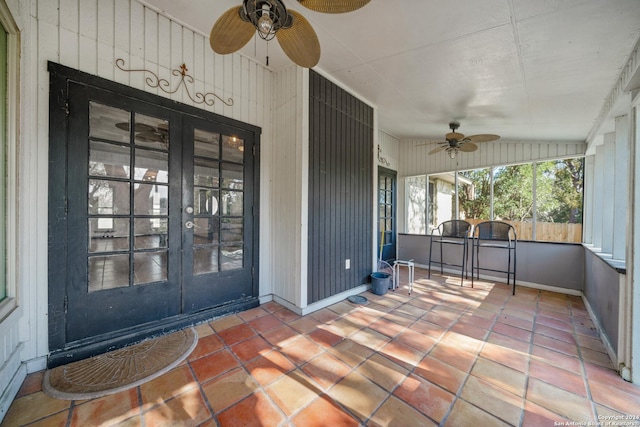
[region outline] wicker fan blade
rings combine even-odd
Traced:
[[[464,134],[459,133],[455,132],[450,132],[445,135],[445,138],[447,141],[452,140],[460,141],[464,139]]]
[[[461,146],[458,147],[460,151],[465,152],[472,152],[477,150],[478,148],[479,147],[475,144],[471,142],[466,142],[459,145]]]
[[[489,142],[494,141],[499,139],[500,137],[499,135],[487,134],[479,134],[475,135],[472,135],[466,138],[464,139],[475,143],[485,142]]]
[[[320,57],[320,46],[318,38],[313,28],[307,20],[300,14],[292,10],[289,10],[293,18],[293,22],[290,28],[281,28],[276,34],[277,39],[286,55],[295,63],[302,67],[311,68],[318,64]]]
[[[241,7],[233,7],[220,16],[213,26],[210,35],[210,44],[213,51],[219,54],[227,54],[235,52],[244,46],[251,39],[255,32],[255,28],[252,24],[241,19],[240,14]]]
[[[324,13],[344,13],[356,10],[368,4],[370,0],[298,0],[299,3],[305,7],[311,10]]]
[[[440,146],[435,148],[428,153],[429,155],[437,153],[444,150],[445,149],[449,147],[449,145],[442,145]]]

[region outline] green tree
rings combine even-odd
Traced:
[[[573,158],[536,163],[536,214],[538,222],[582,223],[583,182],[583,158]],[[498,220],[523,221],[531,220],[533,212],[533,163],[494,168],[494,217]],[[460,172],[460,175],[471,181],[472,185],[460,185],[458,195],[461,218],[490,219],[490,168]]]
[[[481,219],[488,220],[490,217],[490,168],[459,172],[461,176],[468,179],[473,183],[471,186],[465,185],[460,185],[458,193],[459,201],[459,209],[462,216],[467,219]]]
[[[533,165],[529,163],[525,164],[498,168],[495,169],[494,182],[494,215],[496,219],[515,221],[525,221],[531,218],[533,210]]]
[[[582,158],[574,158],[538,163],[538,183],[542,181],[548,183],[548,187],[538,187],[538,212],[545,212],[545,221],[563,223],[582,223],[583,187],[584,170]]]

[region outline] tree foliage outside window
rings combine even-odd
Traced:
[[[426,190],[427,180],[425,175],[421,176],[409,177],[406,180],[407,208],[407,232],[413,234],[426,234]]]
[[[540,162],[471,170],[458,172],[458,182],[457,191],[459,219],[468,220],[474,224],[485,220],[500,220],[510,222],[520,231],[519,238],[527,240],[581,242],[582,227],[584,162],[582,158],[569,158]],[[408,184],[410,192],[407,202],[407,213],[415,212],[419,206],[420,212],[424,212],[424,199],[421,195],[422,188],[413,188]],[[491,191],[493,177],[493,218]],[[455,209],[452,210],[450,219],[455,219]],[[414,220],[420,222],[421,216],[414,216]],[[416,232],[420,228],[412,225]]]
[[[464,184],[459,185],[458,193],[459,195],[459,208],[461,219],[466,219],[489,220],[491,211],[491,192],[490,188],[491,184],[491,168],[486,168],[460,172],[460,175],[470,180],[473,184],[469,186]]]
[[[537,177],[538,193],[540,193],[541,182],[547,192],[543,194],[543,199],[538,194],[538,205],[537,209],[538,219],[549,222],[578,224],[582,223],[583,205],[583,190],[584,170],[582,158],[549,161],[537,164]]]
[[[504,167],[495,169],[494,176],[494,218],[509,221],[525,221],[532,220],[534,202],[533,195],[533,163]]]

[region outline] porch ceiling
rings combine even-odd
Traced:
[[[320,40],[322,55],[317,69],[345,85],[378,108],[380,128],[394,136],[405,139],[441,139],[448,130],[448,122],[454,119],[461,121],[460,133],[497,133],[507,140],[585,140],[596,123],[604,102],[640,35],[640,2],[636,0],[543,0],[456,0],[373,0],[365,7],[349,14],[327,15],[308,10],[293,0],[283,0],[286,6],[302,13],[314,27]],[[152,6],[207,35],[218,16],[242,0],[144,0],[145,4]],[[267,54],[267,43],[258,38],[249,42],[240,52],[264,64]],[[276,42],[268,42],[269,66],[276,71],[291,64]]]

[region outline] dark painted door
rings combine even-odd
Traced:
[[[396,259],[396,181],[397,172],[382,167],[378,167],[378,258],[387,261],[391,261]]]
[[[188,313],[248,296],[252,294],[253,258],[253,228],[252,224],[253,210],[253,147],[252,134],[191,117],[184,117],[183,122],[183,212],[183,280],[184,292],[183,310]]]
[[[75,342],[126,331],[145,324],[210,308],[252,294],[253,248],[253,134],[144,101],[85,85],[69,82],[67,194],[68,227],[67,232],[68,251],[65,311],[66,342]]]

